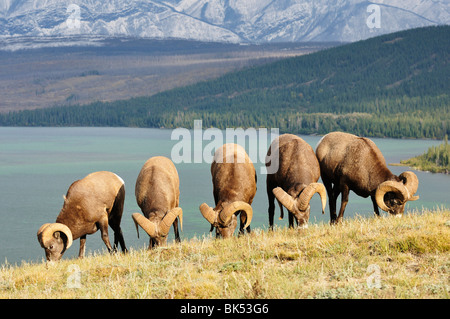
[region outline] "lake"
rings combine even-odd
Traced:
[[[142,166],[149,157],[162,155],[170,158],[172,150],[180,141],[171,139],[172,130],[164,129],[120,128],[30,128],[0,127],[0,263],[19,264],[23,261],[38,262],[43,260],[44,252],[37,241],[36,232],[42,224],[55,221],[63,203],[63,197],[71,183],[94,171],[105,170],[112,171],[124,179],[126,192],[124,211],[121,224],[127,247],[134,249],[148,247],[148,236],[141,230],[139,240],[130,214],[140,211],[135,199],[134,190],[136,179]],[[182,239],[209,236],[210,225],[202,216],[198,208],[203,201],[214,207],[209,162],[203,161],[199,163],[176,163],[180,179],[180,205],[183,210],[183,226]],[[450,179],[449,175],[416,172],[420,182],[418,192],[420,199],[407,204],[405,213],[412,213],[423,208],[450,207],[449,191]],[[431,146],[438,144],[442,141],[381,139],[372,139],[383,153],[389,164],[421,154]],[[258,190],[253,203],[254,215],[251,227],[268,229],[268,202],[265,187],[266,177],[259,171],[264,163],[254,161],[258,177]],[[351,193],[344,217],[349,219],[357,214],[369,217],[373,215],[371,198],[364,199]],[[310,224],[329,222],[328,202],[325,215],[320,214],[320,199],[316,194],[311,201]],[[86,238],[86,256],[95,252],[107,252],[98,232]],[[78,255],[79,241],[78,239],[62,258],[72,258]],[[276,204],[275,224],[284,228],[288,225],[286,210],[284,220],[278,220],[279,210]],[[320,136],[300,136],[315,149]],[[397,175],[409,168],[389,166],[392,172]],[[249,138],[247,147],[257,142]],[[173,229],[168,239],[173,242]],[[113,241],[113,233],[110,228],[109,237]],[[210,141],[203,141],[204,148]],[[193,152],[197,146],[192,143]],[[261,153],[268,151],[266,146]]]

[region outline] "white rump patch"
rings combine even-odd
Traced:
[[[119,176],[117,174],[113,173],[122,183],[123,186],[125,183],[123,179]]]

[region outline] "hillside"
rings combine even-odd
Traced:
[[[228,239],[196,238],[153,250],[132,250],[126,255],[105,253],[80,259],[67,259],[48,265],[41,263],[32,264],[24,262],[19,266],[4,265],[0,270],[0,298],[44,298],[81,298],[85,299],[104,298],[150,298],[159,300],[157,307],[163,307],[160,299],[198,298],[203,299],[283,299],[312,298],[317,299],[340,298],[344,299],[357,298],[395,298],[414,299],[428,298],[449,299],[450,211],[411,212],[402,218],[357,218],[344,221],[342,225],[315,224],[305,230],[277,228],[273,231],[252,230],[252,234]],[[174,318],[181,309],[168,307],[166,315]]]
[[[223,128],[232,126],[251,127],[278,127],[282,131],[304,134],[323,134],[333,130],[341,130],[367,136],[405,137],[412,138],[441,138],[450,133],[450,82],[448,78],[450,71],[450,50],[449,26],[414,29],[382,36],[317,52],[227,74],[217,79],[175,89],[151,96],[109,103],[95,103],[81,107],[58,107],[30,112],[11,113],[0,117],[0,125],[51,125],[173,127],[192,127],[194,119],[203,119],[203,126]]]
[[[108,39],[91,37],[73,37],[69,40],[64,38],[48,39],[38,37],[26,38],[0,39],[0,113],[17,110],[42,108],[57,105],[82,105],[99,101],[108,102],[142,96],[150,96],[156,93],[206,80],[213,79],[232,71],[240,70],[246,67],[264,64],[282,58],[309,53],[328,47],[333,44],[280,44],[246,45],[202,42],[182,40],[160,40],[125,38]],[[89,46],[89,41],[96,43]]]

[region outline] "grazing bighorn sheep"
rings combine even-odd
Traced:
[[[162,156],[156,156],[147,160],[143,166],[139,174],[136,182],[135,191],[136,201],[144,215],[137,213],[131,214],[135,224],[138,237],[139,237],[138,225],[142,227],[146,233],[150,236],[149,249],[158,245],[163,247],[167,242],[167,238],[171,225],[173,224],[175,235],[175,240],[180,243],[180,237],[178,229],[178,219],[180,222],[180,228],[182,231],[182,210],[179,206],[179,197],[180,193],[179,186],[179,176],[174,164],[170,159]]]
[[[37,233],[38,240],[41,246],[45,249],[46,259],[49,261],[59,260],[67,249],[72,245],[73,240],[80,238],[79,258],[83,257],[85,253],[85,249],[86,235],[95,233],[99,228],[101,233],[101,237],[109,252],[115,251],[119,242],[123,252],[127,251],[120,225],[123,209],[125,194],[124,181],[114,173],[105,171],[90,173],[85,178],[78,180],[71,184],[64,199],[64,203],[55,223],[48,223],[41,226]],[[108,235],[108,225],[114,230],[114,250],[111,246]]]
[[[324,136],[319,142],[316,149],[316,154],[320,164],[321,176],[329,197],[331,223],[342,221],[345,208],[348,202],[349,190],[353,191],[358,195],[365,198],[370,196],[372,201],[375,214],[379,215],[378,207],[396,216],[402,216],[407,201],[417,200],[419,196],[414,196],[417,190],[419,181],[416,175],[412,171],[407,171],[396,177],[387,167],[384,157],[374,142],[369,139],[342,132],[333,132]],[[341,205],[338,218],[336,216],[336,199],[342,193]]]
[[[311,146],[299,137],[291,134],[283,134],[273,141],[269,148],[266,159],[267,166],[277,160],[279,161],[278,170],[272,174],[267,174],[267,178],[266,183],[269,202],[269,225],[271,229],[273,228],[275,207],[274,200],[276,197],[281,211],[281,220],[283,217],[283,205],[288,210],[289,216],[289,227],[294,227],[294,217],[299,227],[307,228],[310,212],[310,201],[315,192],[321,196],[322,210],[323,214],[326,203],[326,191],[324,185],[316,182],[320,179],[320,170],[319,163]],[[277,156],[278,158],[271,158]]]
[[[216,227],[216,237],[222,237],[226,238],[232,236],[237,225],[237,216],[240,212],[240,234],[243,234],[245,228],[250,233],[250,225],[253,215],[251,204],[256,193],[256,172],[252,162],[243,148],[236,144],[224,144],[222,147],[216,150],[211,167],[214,200],[216,205],[214,209],[210,207],[205,203],[200,206],[200,210],[205,219],[211,224],[211,231]]]

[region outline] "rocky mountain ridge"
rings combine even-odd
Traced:
[[[132,1],[116,0],[104,2],[89,0],[0,0],[0,37],[66,37],[70,36],[115,37],[120,36],[162,39],[184,39],[217,42],[250,43],[322,41],[334,41],[351,42],[401,30],[431,25],[450,24],[450,2],[442,0],[375,0],[371,1],[357,0],[217,0],[138,0]]]

